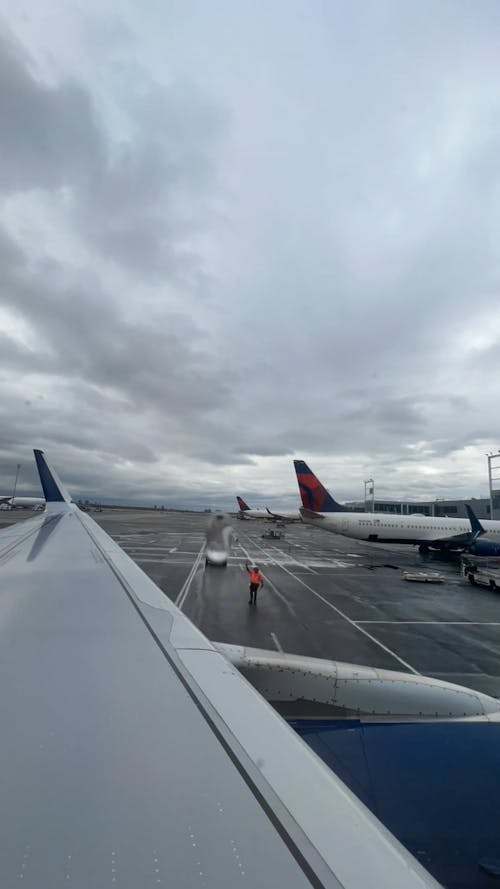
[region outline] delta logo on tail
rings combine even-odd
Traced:
[[[237,499],[238,504],[241,511],[245,511],[249,510],[249,506],[248,505],[241,497],[237,495],[236,499]]]
[[[344,512],[348,510],[334,499],[303,460],[294,460],[294,464],[303,508],[311,511],[320,513],[329,512]]]

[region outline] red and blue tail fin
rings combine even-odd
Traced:
[[[236,497],[240,509],[241,511],[245,511],[249,510],[249,507],[247,503],[239,496]]]
[[[303,508],[315,512],[344,512],[348,510],[333,498],[304,461],[300,460],[294,460],[294,464],[300,493],[302,501]]]

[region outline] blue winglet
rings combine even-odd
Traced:
[[[68,495],[54,470],[50,468],[44,456],[43,451],[34,449],[34,454],[40,478],[41,485],[44,493],[45,499],[47,503],[56,502],[71,502],[69,495]]]

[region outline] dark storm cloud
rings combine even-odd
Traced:
[[[68,188],[75,222],[86,239],[109,259],[145,275],[170,274],[195,287],[205,279],[200,258],[185,245],[187,234],[200,227],[200,216],[210,213],[208,200],[213,188],[215,170],[214,153],[227,124],[227,114],[193,85],[178,83],[162,86],[152,83],[142,69],[133,70],[135,86],[126,97],[127,134],[117,140],[106,128],[88,91],[76,82],[63,81],[53,85],[41,80],[23,47],[4,34],[0,39],[0,113],[2,121],[0,132],[0,189],[7,193],[38,188],[50,190]]]
[[[418,8],[387,2],[363,10],[332,3],[299,15],[300,4],[276,3],[264,14],[215,0],[206,16],[187,2],[152,11],[121,11],[125,21],[100,12],[93,23],[82,13],[85,50],[80,68],[58,48],[64,63],[37,67],[45,52],[35,45],[32,56],[10,37],[0,45],[0,184],[9,236],[0,234],[1,300],[9,322],[1,335],[3,453],[29,455],[26,444],[36,433],[75,487],[139,496],[149,484],[163,496],[193,487],[192,497],[204,502],[199,483],[217,492],[226,467],[229,487],[244,478],[250,495],[261,496],[262,484],[251,474],[280,471],[284,494],[295,488],[290,459],[292,453],[328,467],[338,496],[360,496],[362,479],[373,474],[401,493],[470,483],[455,463],[495,438],[499,331],[497,230],[500,213],[498,10],[495,5],[418,4]],[[61,45],[72,30],[60,15]]]
[[[162,88],[148,83],[138,93],[127,98],[132,137],[116,147],[106,165],[97,169],[88,189],[82,194],[76,211],[78,220],[86,237],[107,256],[144,274],[154,276],[160,273],[178,276],[180,281],[194,284],[203,279],[203,269],[197,256],[185,245],[189,234],[198,230],[203,217],[209,215],[209,198],[212,191],[215,172],[214,153],[225,126],[225,115],[205,98],[199,90],[179,83]]]
[[[125,399],[122,409],[141,412],[150,407],[167,407],[172,421],[181,416],[187,421],[191,414],[215,409],[227,401],[228,388],[212,359],[204,353],[199,333],[189,319],[165,311],[154,326],[145,322],[126,322],[120,302],[115,303],[100,287],[99,282],[89,275],[86,289],[69,279],[62,283],[63,269],[55,271],[52,263],[35,265],[29,273],[22,268],[19,253],[14,253],[15,260],[10,269],[4,265],[4,288],[0,297],[0,304],[8,307],[28,320],[39,347],[36,351],[10,344],[3,357],[3,368],[18,367],[24,360],[26,372],[44,371],[67,379],[74,378],[104,388],[109,387]],[[175,331],[181,329],[183,338]]]
[[[203,451],[203,439],[219,436],[217,424],[207,418],[212,411],[227,405],[230,395],[226,374],[204,347],[203,336],[189,316],[169,309],[167,303],[130,320],[127,311],[133,293],[115,297],[104,287],[97,271],[65,264],[49,256],[39,259],[27,256],[6,231],[0,231],[0,250],[3,284],[0,303],[28,325],[30,345],[2,333],[2,371],[6,389],[13,373],[36,376],[36,386],[44,392],[57,387],[58,410],[50,401],[26,403],[16,394],[2,401],[2,447],[19,446],[33,438],[56,447],[96,448],[110,462],[119,454],[132,462],[153,463],[160,447],[180,447],[184,453]],[[153,87],[143,79],[135,97],[130,96],[129,138],[117,145],[110,142],[88,93],[75,83],[46,84],[39,79],[24,50],[5,36],[0,46],[1,79],[0,102],[4,123],[0,137],[0,188],[11,193],[43,188],[48,195],[63,186],[70,191],[69,211],[89,243],[124,268],[165,273],[170,281],[199,282],[203,276],[200,259],[191,248],[179,246],[193,227],[189,203],[209,190],[213,167],[212,150],[222,122],[221,114],[202,99],[200,92],[187,86]],[[157,432],[154,448],[137,440],[134,424]],[[215,444],[205,449],[220,463],[220,451]]]
[[[4,34],[0,36],[0,116],[2,123],[0,130],[0,189],[9,192],[40,187],[52,189],[87,178],[88,172],[102,163],[103,149],[100,131],[94,116],[92,104],[87,92],[78,84],[69,82],[53,86],[38,80],[31,70],[28,56],[21,46],[13,39]]]

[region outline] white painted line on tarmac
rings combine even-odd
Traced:
[[[249,553],[241,543],[240,541],[240,547],[244,553],[247,561],[250,563],[252,562],[252,558]]]
[[[418,671],[408,663],[361,626],[360,626],[343,612],[305,582],[301,578],[296,576],[293,572],[273,559],[271,559],[276,566],[280,568],[291,576],[299,583],[307,589],[328,607],[337,613],[359,632],[367,637],[375,644],[395,659],[415,675],[420,675]]]
[[[175,601],[175,603],[181,611],[185,602],[193,579],[195,575],[201,560],[203,558],[205,549],[205,543],[204,541],[201,547],[189,573]]]
[[[269,587],[273,590],[274,593],[279,599],[283,604],[293,618],[296,619],[296,615],[294,609],[286,598],[277,588],[267,575],[263,571],[263,575],[265,579],[265,585],[264,590]]]
[[[179,549],[178,548],[177,546],[172,548],[168,551],[171,553],[175,552]]]
[[[285,561],[290,563],[295,564],[299,567],[308,571],[309,573],[316,574],[316,572],[308,565],[295,559],[291,552],[287,553],[282,549],[273,544],[273,549],[278,553],[282,555]]]
[[[134,559],[134,554],[143,553],[147,555],[151,556],[155,555],[154,551],[146,548],[141,548],[140,550],[128,548],[124,550]],[[178,555],[183,555],[196,556],[199,551],[185,551],[177,550],[175,554]],[[164,551],[165,556],[170,553],[170,551]]]
[[[488,621],[463,621],[415,620],[361,620],[359,621],[355,621],[356,624],[407,625],[420,625],[467,626],[500,626],[500,622]]]
[[[173,560],[153,558],[153,559],[144,557],[136,558],[132,557],[134,562],[138,564],[166,565],[178,567],[187,565],[192,566],[192,560],[187,561],[185,560]]]
[[[284,651],[275,633],[270,631],[270,635],[276,647],[276,648],[279,652],[283,652]]]
[[[418,671],[379,640],[351,619],[342,611],[314,590],[300,578],[294,578],[328,606],[342,617],[352,626],[368,638],[387,653],[408,669],[415,675],[420,675]],[[283,566],[283,570],[290,574],[293,578],[295,575]]]

